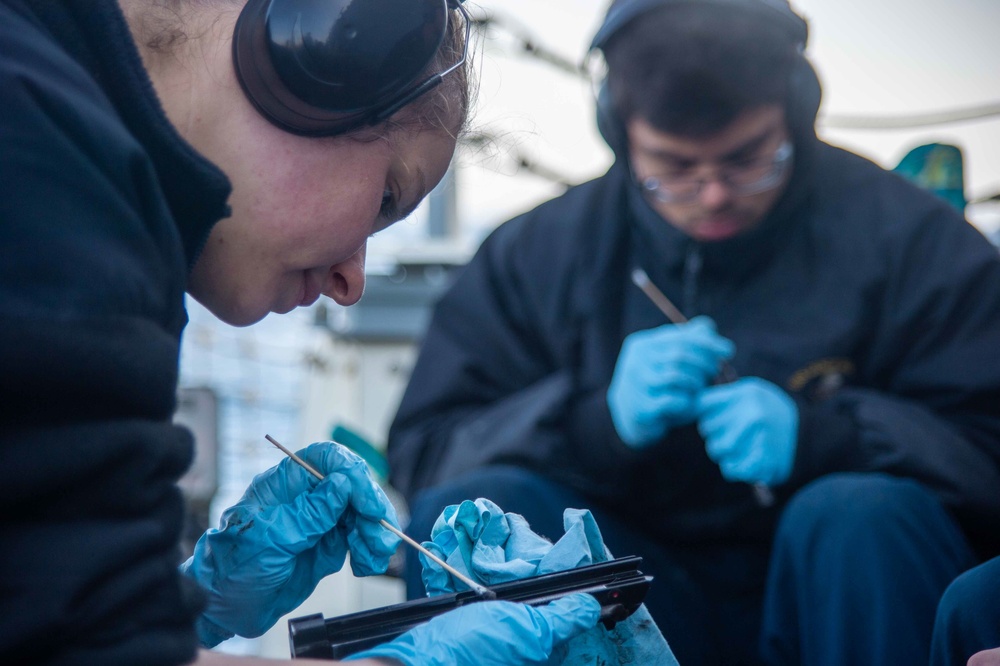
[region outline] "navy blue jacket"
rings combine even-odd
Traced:
[[[177,573],[183,504],[176,482],[193,459],[191,433],[170,423],[175,406],[179,341],[186,318],[183,300],[187,274],[213,223],[227,214],[228,180],[177,136],[160,107],[115,0],[1,0],[0,11],[0,508],[0,664],[183,664],[194,658],[198,640],[192,627],[199,601]]]
[[[975,543],[986,550],[1000,547],[1000,256],[984,238],[947,204],[859,157],[810,138],[796,142],[796,166],[786,192],[760,227],[733,240],[699,245],[660,218],[640,196],[619,162],[601,177],[496,228],[438,305],[388,439],[392,482],[408,496],[468,470],[493,463],[522,465],[561,481],[671,544],[713,541],[769,541],[783,500],[808,481],[835,471],[877,470],[922,481],[952,510]],[[748,485],[724,481],[693,425],[670,432],[665,443],[635,452],[620,442],[610,418],[605,396],[624,337],[667,321],[630,280],[630,271],[638,265],[688,316],[709,315],[736,345],[735,370],[742,376],[760,376],[786,389],[801,407],[798,449],[792,479],[777,491],[779,502],[770,509],[758,507]]]

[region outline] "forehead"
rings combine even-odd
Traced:
[[[741,114],[731,123],[715,134],[705,137],[694,138],[662,132],[643,119],[637,118],[630,120],[627,127],[630,146],[633,152],[643,156],[696,160],[712,160],[746,148],[761,140],[787,132],[783,107],[776,105],[769,105],[748,110]]]

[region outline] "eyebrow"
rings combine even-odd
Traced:
[[[778,128],[774,127],[770,127],[763,130],[756,136],[749,139],[737,147],[723,155],[718,160],[724,161],[739,157],[760,147],[765,141],[771,137]],[[649,156],[657,159],[671,161],[679,163],[685,163],[698,162],[697,158],[692,158],[685,155],[679,155],[668,150],[661,149],[643,150]]]

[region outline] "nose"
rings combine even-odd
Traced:
[[[718,210],[723,208],[729,203],[732,198],[732,193],[728,185],[721,179],[716,176],[713,176],[706,179],[699,196],[701,204],[706,210]]]
[[[323,293],[342,306],[349,306],[358,302],[363,294],[365,283],[365,269],[366,243],[359,250],[346,260],[332,266],[329,271],[328,282]]]

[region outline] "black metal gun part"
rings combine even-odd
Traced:
[[[483,601],[473,590],[440,595],[327,619],[320,613],[288,620],[290,642],[292,658],[338,659],[389,641],[431,618],[464,605]],[[572,593],[583,592],[593,595],[601,604],[601,622],[609,629],[632,614],[643,602],[652,579],[638,570],[642,558],[634,556],[490,586],[500,600],[514,601],[540,606]]]

